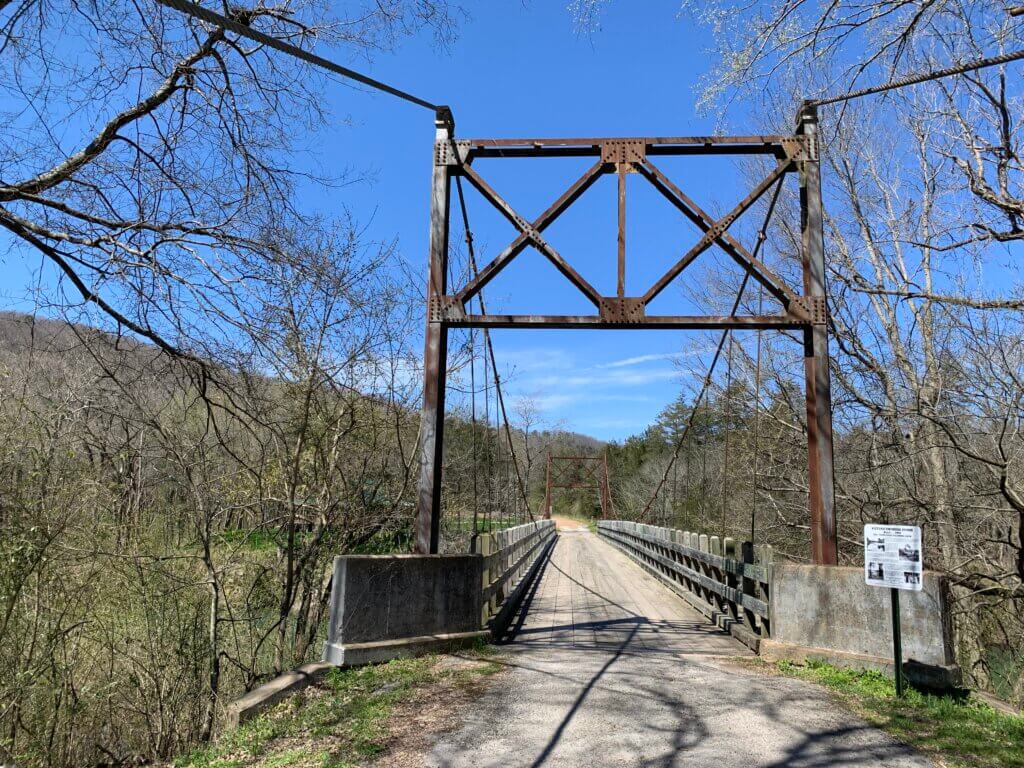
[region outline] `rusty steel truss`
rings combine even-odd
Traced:
[[[547,457],[545,492],[543,515],[545,519],[550,519],[552,508],[552,489],[589,489],[598,491],[602,519],[609,519],[612,510],[608,470],[607,456],[554,456],[549,453]]]
[[[417,552],[438,552],[443,427],[448,329],[455,328],[775,329],[795,329],[803,331],[808,439],[809,497],[813,562],[828,565],[837,561],[823,228],[816,107],[806,103],[800,110],[794,135],[614,138],[455,139],[452,113],[444,107],[437,112],[432,193],[424,393],[421,436],[423,441],[416,524]],[[629,172],[641,175],[704,234],[642,295],[625,296],[626,250],[626,176]],[[543,237],[543,232],[604,174],[618,176],[618,282],[615,296],[603,296]],[[782,311],[775,314],[712,316],[649,315],[646,307],[712,244],[720,248],[781,304]],[[471,301],[527,247],[534,247],[596,308],[589,315],[552,315],[472,314],[468,308]],[[802,244],[803,287],[798,292],[729,233],[730,226],[790,173],[799,176]],[[464,179],[518,229],[518,236],[462,286],[448,286],[449,197],[452,179]],[[688,155],[763,155],[776,161],[766,176],[724,216],[713,218],[658,168],[658,157]],[[477,158],[524,158],[591,157],[594,163],[533,221],[521,216],[472,166]]]

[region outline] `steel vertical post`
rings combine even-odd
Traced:
[[[447,327],[433,311],[436,300],[445,295],[447,288],[447,268],[449,217],[450,166],[445,162],[453,137],[454,125],[450,110],[443,108],[438,110],[435,123],[436,133],[430,216],[430,241],[428,287],[428,314],[425,333],[423,406],[421,416],[421,433],[422,445],[417,507],[415,552],[423,554],[433,554],[439,552],[443,450],[444,412],[447,347]]]
[[[617,274],[617,297],[621,299],[625,296],[626,243],[626,171],[627,167],[625,163],[618,163],[617,167],[618,187],[618,211]]]
[[[804,351],[808,448],[808,469],[812,559],[815,564],[834,565],[838,563],[837,532],[835,509],[832,419],[827,320],[824,304],[826,281],[824,261],[823,214],[818,139],[818,120],[816,107],[805,102],[799,113],[797,131],[807,142],[805,156],[800,165],[800,193],[804,290],[809,302],[819,302],[820,311],[811,311],[813,322],[804,329]]]
[[[610,510],[610,488],[607,452],[603,452],[601,457],[602,463],[601,494],[601,513],[602,519],[608,519]]]
[[[547,457],[546,470],[546,476],[545,495],[543,515],[544,519],[551,519],[551,472],[552,458],[549,452]]]

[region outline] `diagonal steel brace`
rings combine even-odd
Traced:
[[[587,281],[548,243],[540,236],[540,229],[522,217],[468,165],[463,165],[460,170],[473,186],[522,233],[511,245],[482,271],[478,278],[464,288],[458,295],[461,300],[465,301],[481,289],[486,282],[496,274],[499,269],[519,252],[530,242],[582,293],[596,306],[600,305],[601,297],[595,288]],[[559,214],[593,182],[602,171],[603,163],[597,163],[547,211],[539,218],[546,227],[558,214],[547,216],[556,209]],[[487,280],[480,280],[489,269]],[[569,201],[563,202],[569,195],[574,195]],[[502,259],[502,263],[494,267]]]

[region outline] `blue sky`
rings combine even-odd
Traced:
[[[602,17],[602,30],[581,36],[563,2],[520,2],[502,0],[475,5],[450,51],[437,51],[427,38],[405,42],[395,54],[377,57],[366,71],[430,100],[453,106],[458,137],[698,135],[714,132],[714,118],[695,114],[695,85],[709,64],[708,37],[679,12],[678,0],[610,3]],[[696,354],[678,354],[700,340],[681,332],[635,331],[503,330],[492,334],[509,395],[534,397],[545,421],[605,439],[620,439],[644,429],[693,377],[702,377],[704,365]],[[367,235],[384,239],[396,235],[403,258],[425,269],[432,131],[430,114],[385,97],[358,94],[340,87],[332,93],[339,115],[350,114],[353,124],[336,133],[337,144],[323,155],[372,172],[374,181],[343,199],[359,220],[371,220]],[[639,293],[696,240],[696,232],[639,177],[629,177],[627,293]],[[615,291],[615,179],[607,176],[594,187],[547,232],[554,246],[606,295]],[[561,313],[592,310],[536,252],[528,250],[486,289],[490,311]],[[539,213],[593,161],[480,161],[476,169],[525,217]],[[732,206],[743,194],[735,169],[719,160],[692,160],[688,163],[661,162],[662,168],[711,212]],[[467,184],[470,218],[481,263],[498,253],[515,233]],[[686,306],[681,294],[669,292],[658,309]],[[459,244],[462,228],[454,226],[451,241]]]
[[[715,118],[694,113],[696,82],[709,66],[709,36],[679,12],[679,0],[609,3],[599,31],[580,35],[564,1],[493,0],[473,5],[452,47],[439,51],[428,34],[402,42],[396,52],[365,59],[346,59],[344,50],[318,50],[424,98],[453,106],[458,137],[700,135],[714,132]],[[682,331],[501,331],[492,334],[509,397],[533,397],[547,424],[580,431],[604,439],[620,439],[644,429],[684,386],[703,375],[705,342]],[[336,215],[343,206],[364,226],[367,240],[396,241],[400,257],[425,274],[433,132],[432,114],[389,97],[334,83],[326,88],[326,105],[336,122],[312,140],[313,161],[332,173],[347,170],[364,180],[329,193],[308,189],[304,206]],[[698,238],[697,232],[638,176],[629,177],[627,295],[641,293]],[[556,248],[606,296],[615,292],[615,179],[603,178],[546,233]],[[484,292],[491,311],[571,314],[593,310],[540,255],[529,249]],[[593,161],[551,160],[480,161],[476,168],[522,215],[532,219]],[[661,168],[712,214],[735,205],[746,186],[729,160],[699,159],[658,161]],[[467,185],[471,222],[481,263],[496,255],[516,232]],[[38,262],[27,265],[8,253],[0,302],[16,308]],[[651,308],[656,311],[698,311],[678,287],[663,294]],[[687,275],[722,265],[710,252]],[[737,132],[758,133],[768,126],[748,125]],[[451,242],[461,241],[461,227],[455,226]]]

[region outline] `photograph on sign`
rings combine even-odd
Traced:
[[[864,533],[865,563],[865,581],[867,585],[917,591],[922,589],[922,579],[923,563],[920,527],[914,526],[883,525],[871,524],[865,526]]]

